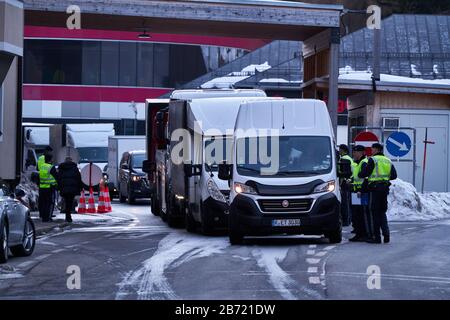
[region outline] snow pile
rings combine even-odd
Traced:
[[[258,64],[252,64],[242,69],[241,72],[244,73],[256,74],[256,72],[263,72],[268,70],[272,68],[271,67],[268,62],[267,60],[265,63],[257,65]]]
[[[389,202],[388,219],[391,221],[428,221],[432,220],[450,218],[450,193],[419,193],[413,185],[404,181],[398,179],[392,182],[390,193],[388,200]]]
[[[450,79],[442,79],[430,80],[419,78],[414,78],[384,74],[381,74],[381,82],[387,82],[398,83],[411,84],[421,85],[419,84],[428,85],[450,85]],[[339,80],[358,81],[372,81],[372,73],[369,71],[353,71],[350,67],[340,68],[340,73]]]

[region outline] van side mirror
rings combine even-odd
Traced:
[[[156,171],[156,163],[148,160],[144,160],[143,163],[142,171],[148,174],[152,173]]]
[[[218,176],[220,180],[224,180],[227,181],[231,180],[232,176],[232,164],[222,163],[218,165]]]
[[[185,164],[184,167],[184,172],[186,177],[200,176],[202,172],[202,165]]]

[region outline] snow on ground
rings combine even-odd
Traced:
[[[450,218],[450,193],[425,193],[423,194],[417,191],[413,185],[404,181],[398,179],[392,182],[392,186],[390,190],[389,200],[388,219],[391,221],[426,221]]]

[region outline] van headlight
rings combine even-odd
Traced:
[[[257,193],[255,189],[254,188],[244,184],[235,182],[237,183],[234,183],[234,189],[236,193],[241,194],[241,193],[246,194],[251,194],[256,195]]]
[[[313,193],[327,193],[334,192],[336,188],[336,182],[334,181],[329,181],[329,182],[321,184],[315,188]]]
[[[207,188],[208,192],[213,199],[217,201],[225,203],[227,202],[225,197],[223,194],[219,189],[216,184],[212,179],[209,179],[207,183]]]
[[[133,175],[132,177],[132,181],[135,182],[137,182],[141,180],[141,176]]]

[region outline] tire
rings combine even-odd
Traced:
[[[136,197],[133,197],[132,193],[129,193],[127,199],[127,203],[130,205],[132,205],[136,203],[135,198]]]
[[[154,216],[160,216],[160,210],[158,200],[156,197],[156,194],[153,194],[151,198],[151,211]]]
[[[342,230],[340,227],[339,229],[331,232],[329,232],[324,236],[329,239],[330,243],[335,244],[341,243],[342,241]]]
[[[241,232],[239,224],[236,215],[232,212],[234,211],[230,210],[229,221],[229,241],[231,245],[239,245],[243,243],[244,238],[244,234]]]
[[[118,195],[120,204],[121,203],[125,203],[126,201],[126,197],[122,195],[122,193],[120,189],[119,188]]]
[[[8,259],[8,231],[6,223],[6,221],[2,221],[4,222],[0,224],[1,227],[0,232],[0,264],[2,263],[6,263]]]
[[[25,257],[30,256],[34,252],[36,241],[36,236],[35,227],[31,217],[28,217],[26,221],[22,243],[22,244],[17,246],[11,247],[11,251],[14,256],[21,257]]]
[[[179,221],[180,220],[175,217],[180,216],[180,209],[178,205],[177,205],[174,197],[171,192],[169,195],[169,201],[167,210],[166,215],[167,222],[169,226],[169,227],[173,228],[177,227],[177,225]]]
[[[210,217],[208,217],[207,212],[208,214],[207,210],[205,210],[203,202],[201,200],[200,204],[201,222],[201,231],[203,235],[211,235],[214,231],[214,227],[211,222]]]
[[[193,218],[191,213],[189,212],[190,213],[186,213],[185,220],[185,226],[187,231],[191,233],[192,233],[196,232],[197,226],[196,222]]]

